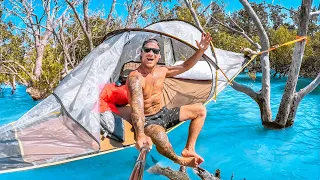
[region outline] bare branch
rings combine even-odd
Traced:
[[[150,8],[146,7],[148,8],[144,8],[145,2],[145,0],[139,0],[135,1],[131,1],[130,5],[128,5],[129,3],[129,1],[127,1],[127,5],[128,15],[127,21],[125,25],[126,28],[132,27],[132,25],[136,23],[138,18],[142,13],[148,9]]]
[[[212,5],[213,4],[216,2],[212,1],[211,1],[209,5],[204,9],[202,13],[200,13],[200,16],[203,16],[205,13]]]
[[[6,10],[8,13],[13,15],[16,16],[21,19],[23,23],[25,23],[27,27],[32,28],[29,24],[26,19],[27,18],[22,16],[14,10],[6,9]]]
[[[320,83],[320,73],[318,73],[317,77],[308,85],[306,87],[302,89],[298,92],[297,93],[297,94],[301,99],[306,95],[314,90]]]
[[[19,73],[12,72],[0,71],[0,74],[4,74],[13,75],[17,75]]]
[[[45,29],[46,31],[53,32],[52,28],[50,27],[39,24],[32,24],[30,25],[35,25]]]
[[[313,16],[318,16],[320,14],[320,10],[313,12],[310,13],[311,18]]]
[[[286,10],[292,13],[297,14],[297,11],[296,11],[292,9],[287,8],[279,5],[268,4],[267,7],[278,8],[284,10]]]
[[[258,93],[254,91],[254,90],[249,87],[236,83],[238,82],[233,81],[232,84],[230,84],[234,89],[241,92],[246,94],[250,97],[257,102],[258,98]]]
[[[85,15],[84,20],[85,18],[86,25],[84,24],[83,23],[76,9],[75,10],[75,5],[74,1],[73,3],[67,0],[66,1],[70,7],[71,7],[82,30],[85,35],[86,38],[89,44],[90,50],[90,51],[93,50],[93,44],[90,31],[88,19],[87,20],[88,16],[87,13],[88,9],[85,9],[89,7],[88,6],[87,4],[85,5],[86,0],[84,0],[84,2],[83,6]]]
[[[13,64],[8,64],[12,67],[5,66],[7,65],[2,64],[2,67],[4,67],[10,71],[11,72],[4,71],[0,71],[1,74],[16,75],[17,75],[20,80],[21,80],[24,85],[27,85],[28,84],[26,80],[20,76],[14,66],[11,65]]]
[[[116,2],[116,0],[113,0],[113,2],[111,6],[111,8],[106,21],[106,31],[107,33],[110,27],[112,14],[114,10]]]
[[[33,75],[26,70],[24,66],[19,63],[15,61],[0,61],[0,64],[10,63],[14,63],[15,64],[23,71],[33,80],[34,80],[34,79]]]
[[[26,15],[28,20],[30,24],[36,24],[33,22],[32,15],[31,17],[32,12],[29,10],[32,10],[32,5],[31,7],[27,5],[27,2],[25,1],[23,1],[21,2],[25,12],[26,12]],[[39,36],[40,32],[37,30],[33,28],[35,27],[31,26],[32,30],[36,33],[34,34],[38,33]]]
[[[88,0],[83,0],[83,6],[84,18],[86,29],[86,30],[89,34],[90,32],[89,27],[90,29],[89,25],[90,26],[89,22],[88,9]]]
[[[229,25],[223,23],[218,20],[212,16],[211,18],[216,22],[221,25],[231,30],[232,31],[233,31],[240,34],[245,38],[254,46],[259,50],[261,49],[261,47],[259,43],[253,41],[245,32],[238,24],[234,22],[232,18],[230,16],[230,20],[241,30],[238,30],[229,26]]]
[[[204,30],[196,13],[193,7],[192,6],[192,2],[189,2],[189,0],[184,0],[186,5],[187,5],[188,8],[191,13],[191,14],[194,19],[197,26],[198,27],[200,28],[203,33],[204,31]]]
[[[249,15],[253,21],[257,29],[258,34],[262,44],[262,50],[266,50],[269,49],[270,45],[269,43],[269,39],[267,34],[263,27],[263,26],[260,20],[255,12],[247,0],[240,0],[245,9],[249,14]]]
[[[23,31],[25,31],[30,34],[34,33],[30,31],[26,28],[15,27],[15,29]]]
[[[4,71],[7,72],[2,74],[14,74],[18,73],[11,68],[13,66],[9,67],[7,66],[3,64],[2,63],[2,67],[5,67],[3,68],[11,72]],[[10,65],[10,64],[9,63],[9,65]]]

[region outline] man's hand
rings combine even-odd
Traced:
[[[210,34],[211,33],[206,32],[208,33],[205,32],[203,33],[202,34],[202,35],[200,43],[196,40],[196,43],[200,51],[201,50],[204,52],[210,45],[210,41],[211,43],[212,38]]]
[[[145,134],[141,134],[137,136],[136,144],[136,148],[140,151],[142,147],[148,147],[150,150],[152,147],[152,143],[153,145],[151,138],[145,135]]]

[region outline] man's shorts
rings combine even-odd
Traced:
[[[153,124],[159,125],[165,128],[166,129],[170,128],[174,126],[180,122],[179,118],[180,116],[180,107],[169,109],[165,107],[163,107],[159,112],[153,115],[147,116],[145,118],[145,123],[144,127],[146,127]]]

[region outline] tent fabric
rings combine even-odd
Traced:
[[[176,78],[186,79],[199,80],[212,80],[212,71],[208,65],[205,61],[198,61],[193,67],[187,71],[181,74],[174,76]],[[178,61],[173,65],[179,65],[183,63],[185,61]]]
[[[201,32],[194,26],[188,23],[181,21],[166,21],[153,24],[143,29],[128,29],[120,30],[110,34],[104,41],[84,58],[78,66],[65,77],[54,91],[54,93],[46,98],[15,122],[4,126],[0,128],[0,149],[3,150],[0,154],[0,170],[47,163],[60,161],[65,159],[92,153],[97,153],[100,149],[100,113],[97,104],[99,101],[99,95],[101,91],[100,85],[115,82],[123,68],[124,64],[131,61],[136,62],[140,62],[140,58],[141,46],[144,41],[150,38],[155,38],[159,40],[161,48],[161,57],[159,64],[172,65],[177,61],[184,61],[192,55],[196,49],[196,45],[195,40],[201,39]],[[212,80],[215,79],[216,62],[221,69],[227,74],[228,78],[230,78],[239,71],[244,60],[242,54],[235,53],[218,49],[215,49],[217,60],[214,59],[211,49],[208,49],[200,60],[205,61],[212,71]],[[167,95],[167,102],[174,102],[171,104],[181,104],[182,100],[186,103],[197,102],[193,100],[186,101],[187,97],[183,98],[184,93],[176,93],[175,96]],[[226,78],[219,72],[218,91],[219,93],[228,83]],[[211,88],[206,91],[208,99],[212,97],[215,86],[213,82]],[[19,163],[12,163],[9,167],[7,165],[17,160],[20,157]],[[9,151],[10,148],[15,148],[15,151]],[[174,87],[174,83],[168,85]]]

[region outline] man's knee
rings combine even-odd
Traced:
[[[162,135],[162,137],[164,133],[166,136],[165,130],[162,126],[154,124],[153,124],[151,125],[150,125],[144,128],[145,134],[153,139],[153,138],[157,138]]]
[[[195,104],[197,116],[202,118],[204,120],[206,117],[206,112],[207,114],[206,108],[203,104],[199,103],[198,103],[196,104]]]

